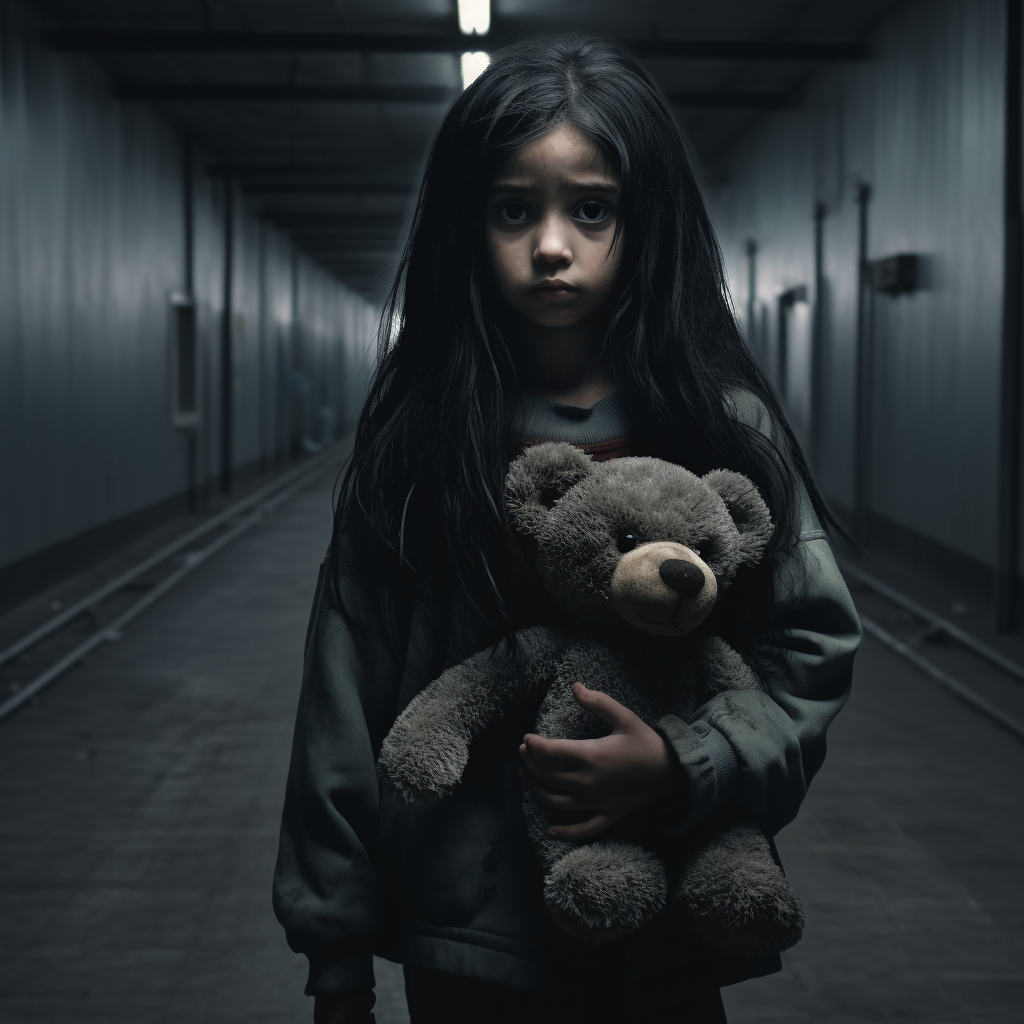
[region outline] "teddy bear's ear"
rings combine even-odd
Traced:
[[[591,457],[573,445],[562,442],[548,442],[530,447],[511,464],[506,480],[505,494],[506,506],[513,529],[521,533],[532,533],[555,503],[572,487],[593,473],[596,465]]]
[[[741,561],[752,566],[760,560],[772,537],[774,528],[768,508],[752,481],[741,474],[726,470],[712,470],[701,479],[721,497],[740,535]]]

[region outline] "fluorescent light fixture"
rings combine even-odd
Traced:
[[[459,25],[462,33],[469,35],[475,34],[484,36],[489,31],[491,18],[490,9],[490,0],[457,0]]]
[[[463,89],[465,89],[485,70],[489,63],[489,54],[485,52],[466,52],[461,55],[461,70]]]

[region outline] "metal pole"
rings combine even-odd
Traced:
[[[1024,211],[1022,201],[1022,165],[1024,158],[1022,139],[1022,0],[1007,0],[1007,15],[1005,89],[1004,213],[1005,221],[1004,252],[1004,284],[1000,392],[1000,420],[997,513],[997,547],[994,580],[995,627],[1000,632],[1011,632],[1016,625],[1018,593],[1017,568],[1020,541],[1021,405],[1022,329],[1024,325]]]
[[[184,238],[184,292],[192,298],[194,284],[194,256],[193,195],[193,152],[191,143],[187,140],[183,143],[182,152],[183,218]]]
[[[824,222],[827,210],[824,203],[816,202],[814,210],[814,304],[812,330],[811,371],[810,450],[811,465],[816,469],[820,467],[822,443],[824,399],[824,296],[823,241]]]
[[[872,377],[871,343],[868,278],[868,209],[871,192],[870,186],[862,183],[857,188],[856,199],[859,209],[856,342],[856,383],[854,477],[854,538],[859,550],[863,552],[868,542],[870,498],[871,445]]]
[[[193,302],[194,274],[193,153],[191,144],[187,139],[182,148],[183,243],[184,253],[183,278],[184,292]],[[198,464],[198,435],[199,427],[192,427],[186,431],[185,441],[186,445],[187,503],[188,511],[193,513],[199,509]]]
[[[267,472],[270,464],[270,457],[268,437],[270,431],[267,423],[269,403],[267,393],[267,311],[266,226],[262,219],[258,225],[259,307],[258,340],[259,356],[259,463],[261,472]]]
[[[788,292],[778,298],[777,303],[776,365],[777,388],[784,405],[788,398],[788,328],[787,317],[792,305],[792,297]]]
[[[291,319],[286,368],[289,377],[288,402],[285,438],[285,459],[297,455],[302,434],[301,412],[303,408],[303,397],[291,383],[293,375],[299,373],[302,365],[300,347],[299,306],[299,274],[298,251],[293,243],[291,250],[291,296]]]
[[[223,308],[221,326],[220,393],[221,397],[220,426],[221,491],[226,495],[232,490],[233,410],[232,296],[233,230],[233,185],[230,178],[224,178],[224,221]]]
[[[746,244],[746,252],[748,259],[748,293],[747,316],[747,343],[751,350],[760,355],[758,351],[758,343],[755,320],[756,312],[756,262],[757,244],[753,239],[749,239]]]

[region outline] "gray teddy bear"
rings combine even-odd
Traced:
[[[774,530],[768,510],[752,482],[738,473],[716,469],[700,478],[679,466],[653,458],[626,457],[599,464],[573,445],[547,442],[530,448],[511,464],[505,485],[510,525],[528,548],[538,578],[565,620],[563,626],[535,626],[518,632],[518,651],[502,643],[449,668],[412,700],[384,740],[379,762],[382,777],[409,801],[429,801],[449,795],[463,776],[472,739],[517,702],[543,697],[533,731],[543,737],[581,739],[606,735],[611,727],[580,706],[570,691],[575,680],[608,694],[652,726],[669,713],[685,720],[717,692],[761,686],[748,665],[724,640],[699,629],[740,566],[759,562]],[[781,951],[798,941],[804,924],[801,903],[782,873],[756,820],[738,807],[720,808],[699,829],[676,865],[630,837],[627,817],[610,837],[575,844],[549,837],[547,814],[525,789],[524,812],[529,836],[545,872],[542,894],[549,913],[563,931],[583,942],[603,943],[632,933],[664,909],[671,887],[677,914],[703,939],[733,955],[752,956]]]

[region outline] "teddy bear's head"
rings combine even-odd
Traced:
[[[598,626],[627,623],[646,632],[666,636],[681,636],[695,629],[711,612],[721,591],[731,583],[739,566],[758,563],[773,534],[770,512],[752,482],[739,473],[717,469],[700,478],[682,467],[653,458],[627,457],[600,463],[568,443],[544,443],[528,449],[511,464],[506,481],[506,504],[512,528],[520,538],[548,594],[561,609],[582,625]]]

